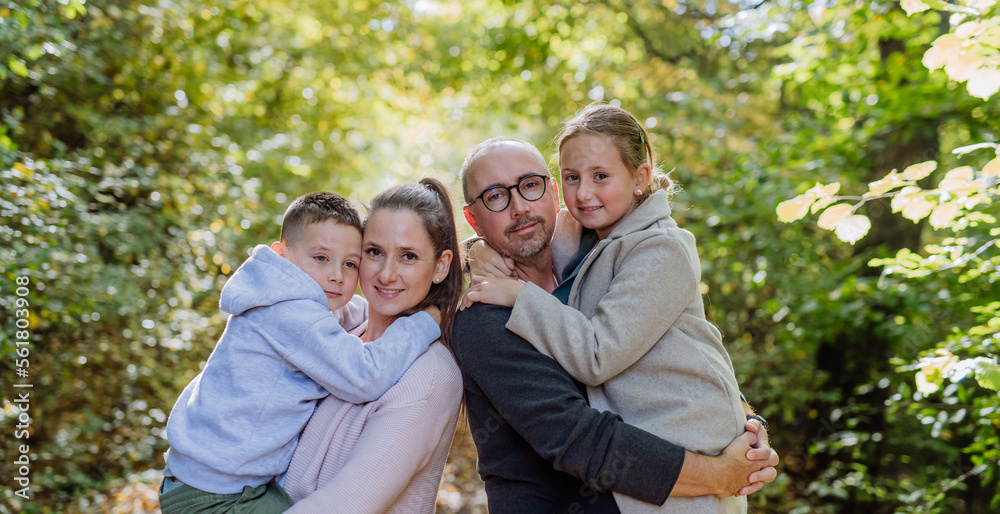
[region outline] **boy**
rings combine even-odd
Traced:
[[[337,311],[349,329],[363,322],[366,306],[362,298],[351,302],[358,283],[358,268],[361,258],[361,222],[357,210],[345,199],[330,192],[304,194],[289,206],[282,221],[281,240],[268,247],[260,244],[226,283],[221,293],[220,308],[230,314],[226,328],[203,371],[184,389],[171,412],[166,428],[170,447],[159,496],[163,513],[225,511],[239,503],[241,512],[281,512],[293,504],[275,478],[286,471],[300,434],[313,412],[317,401],[330,394],[353,403],[365,403],[382,396],[441,333],[437,323],[426,311],[395,321],[380,339],[366,345],[346,332],[332,311]]]

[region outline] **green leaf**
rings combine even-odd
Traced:
[[[27,77],[28,71],[24,61],[14,56],[10,56],[8,59],[8,68],[16,74],[22,77]]]

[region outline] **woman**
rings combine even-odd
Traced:
[[[443,185],[435,179],[423,179],[417,184],[404,184],[385,191],[373,198],[365,225],[360,272],[360,285],[368,303],[368,321],[353,331],[366,342],[378,338],[395,318],[435,305],[441,312],[442,338],[425,352],[384,396],[368,404],[355,405],[328,396],[319,406],[303,432],[285,478],[285,487],[296,505],[287,512],[434,512],[442,472],[456,425],[462,394],[461,374],[449,350],[452,328],[462,286],[455,225],[449,196]]]

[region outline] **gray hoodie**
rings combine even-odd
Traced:
[[[391,387],[440,334],[440,328],[425,311],[396,320],[380,339],[368,344],[345,332],[336,316],[329,311],[327,299],[321,287],[302,270],[264,245],[258,245],[249,259],[230,278],[221,292],[220,308],[230,315],[225,329],[203,371],[188,384],[173,407],[167,424],[168,452],[166,473],[195,488],[218,494],[238,493],[246,486],[257,487],[287,470],[299,435],[312,414],[317,401],[329,395],[357,404],[375,400]],[[345,310],[361,308],[364,301],[357,297]]]

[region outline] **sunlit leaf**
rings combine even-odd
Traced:
[[[913,221],[916,222],[929,215],[935,206],[933,202],[928,201],[923,195],[913,195],[908,198],[901,210],[904,217]]]
[[[983,99],[988,99],[1000,90],[1000,70],[983,67],[969,73],[967,77],[967,89],[970,95]]]
[[[939,164],[935,161],[927,161],[909,166],[903,171],[902,176],[903,179],[909,181],[916,181],[924,178],[936,169]]]
[[[1000,177],[1000,156],[990,161],[983,167],[982,172],[984,176],[989,177]]]
[[[869,183],[869,192],[871,196],[878,196],[898,187],[902,186],[906,183],[902,179],[901,175],[898,172],[894,171],[888,174],[880,180]]]
[[[800,195],[792,199],[782,202],[777,206],[776,211],[779,220],[786,223],[795,221],[804,217],[808,213],[809,208],[813,201],[813,197],[805,195]]]
[[[922,193],[920,188],[913,186],[906,186],[899,191],[891,200],[891,207],[893,212],[900,212],[915,194]]]
[[[841,240],[848,243],[853,244],[865,236],[871,228],[871,222],[867,216],[859,215],[851,215],[840,220],[835,229],[835,235]]]
[[[929,373],[927,370],[921,369],[915,375],[915,383],[917,391],[923,394],[928,395],[937,391],[940,387],[938,383],[928,378],[933,373]]]
[[[931,70],[935,70],[944,66],[947,62],[961,51],[961,44],[959,39],[952,34],[946,34],[939,37],[933,42],[932,46],[924,55],[922,61],[925,67]]]
[[[940,205],[934,208],[929,217],[929,222],[932,227],[940,229],[949,226],[960,211],[960,204],[956,201],[952,201]]]
[[[907,15],[911,15],[928,10],[930,7],[924,3],[919,0],[902,0],[901,6]]]
[[[851,205],[841,203],[828,208],[823,213],[818,219],[817,224],[820,227],[827,230],[834,230],[841,221],[853,212],[853,208]]]
[[[829,196],[819,198],[815,201],[811,207],[810,212],[814,214],[835,202],[836,198]]]
[[[962,166],[948,171],[938,186],[939,189],[960,195],[980,189],[977,185],[972,183],[974,175],[973,169],[969,166]]]
[[[996,148],[998,144],[991,142],[984,142],[963,146],[952,150],[952,153],[956,155],[963,155],[971,152],[977,150],[987,148]]]

